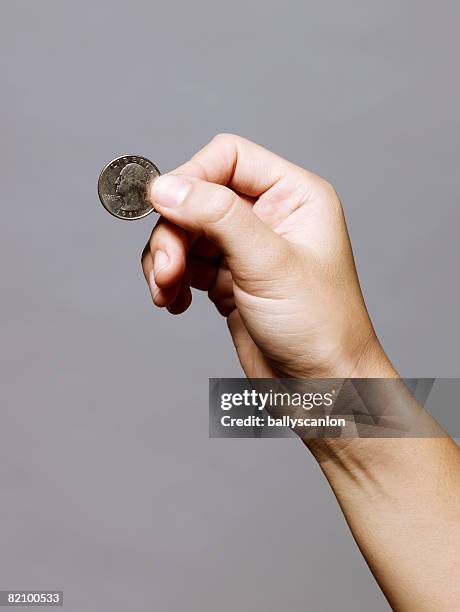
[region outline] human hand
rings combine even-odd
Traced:
[[[341,205],[334,188],[325,180],[238,136],[223,134],[216,137],[190,160],[172,172],[157,179],[152,186],[151,199],[161,216],[142,255],[142,267],[155,304],[179,315],[191,305],[191,287],[206,291],[221,314],[225,316],[242,366],[248,377],[359,377],[389,375],[392,369],[376,337],[362,297]]]
[[[158,178],[152,187],[152,200],[161,217],[142,255],[142,266],[155,303],[177,314],[187,309],[191,302],[190,286],[205,290],[226,319],[242,365],[248,377],[300,377],[360,378],[397,377],[375,335],[360,289],[341,205],[330,183],[238,136],[220,135],[173,173]],[[320,438],[303,440],[318,461],[339,502],[361,551],[392,607],[399,610],[450,610],[458,600],[458,551],[460,547],[458,508],[460,474],[459,449],[449,437],[395,438]],[[390,396],[373,393],[379,381],[372,381],[370,400],[378,399],[400,416],[407,412],[409,424],[414,422],[409,411],[414,410],[403,383],[390,388]]]

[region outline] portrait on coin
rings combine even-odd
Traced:
[[[116,194],[120,197],[121,203],[120,210],[128,212],[135,212],[145,207],[146,187],[148,181],[149,175],[148,171],[144,167],[137,163],[129,163],[122,168],[115,182],[116,188]]]

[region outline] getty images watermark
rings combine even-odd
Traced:
[[[333,406],[336,393],[334,389],[326,393],[316,392],[283,392],[271,390],[264,392],[260,392],[255,389],[247,390],[240,392],[225,392],[220,394],[220,407],[222,411],[230,411],[235,408],[255,409],[258,414],[249,414],[243,417],[223,414],[220,419],[221,427],[272,427],[283,428],[288,427],[294,429],[298,427],[345,427],[346,423],[345,418],[338,418],[327,415],[314,417],[310,416],[284,414],[277,416],[261,413],[268,409],[272,411],[281,409],[288,410],[300,408],[307,413],[315,408],[328,408]]]
[[[442,437],[448,434],[455,437],[460,436],[460,411],[457,406],[460,393],[460,379],[404,379],[398,378],[380,379],[221,379],[209,379],[209,437],[298,437],[305,438],[340,437]]]

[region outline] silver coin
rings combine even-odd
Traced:
[[[107,211],[119,219],[134,220],[142,218],[154,212],[154,208],[148,198],[150,187],[153,181],[161,174],[158,168],[147,158],[137,155],[123,155],[109,162],[101,172],[98,182],[98,192],[100,200]]]

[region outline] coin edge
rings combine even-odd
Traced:
[[[120,216],[115,213],[108,208],[104,202],[101,193],[101,180],[102,176],[112,163],[120,159],[127,157],[135,157],[144,160],[153,166],[157,172],[159,177],[161,176],[161,172],[157,166],[149,159],[141,155],[133,154],[124,154],[116,157],[109,161],[100,172],[97,184],[98,196],[101,203],[105,210],[114,217],[121,220],[130,221],[134,221],[142,219],[148,216],[153,212],[157,212],[153,207],[148,211],[142,215],[134,217],[128,217]]]

